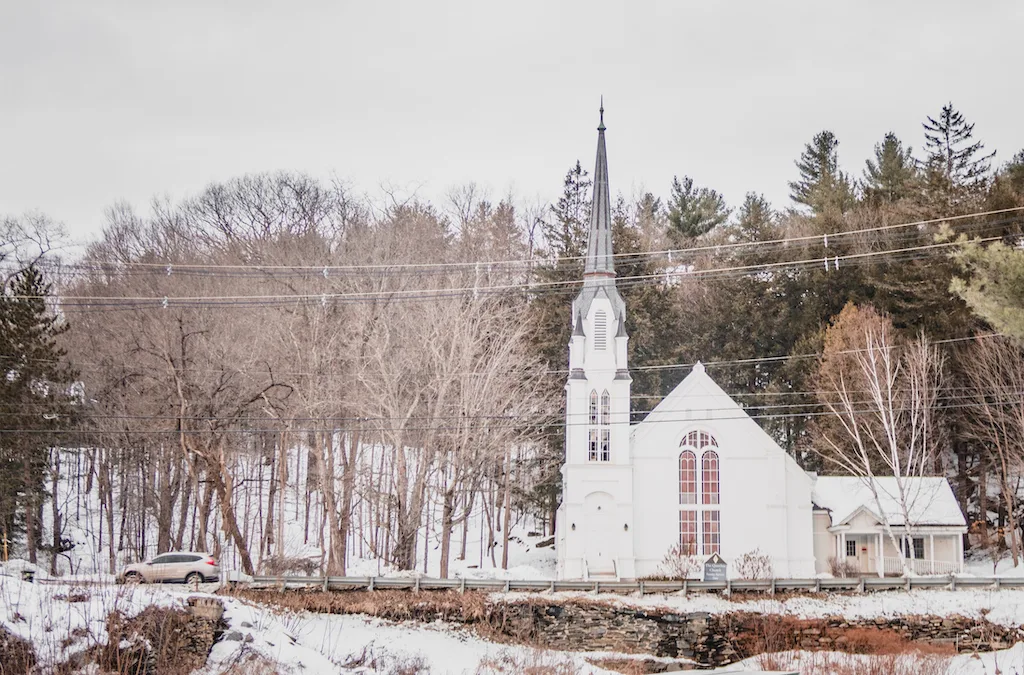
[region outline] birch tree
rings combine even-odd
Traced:
[[[894,549],[903,551],[904,573],[910,573],[914,547],[901,545],[891,522],[894,516],[903,521],[905,542],[911,539],[918,514],[928,505],[919,501],[929,497],[921,492],[921,478],[933,470],[937,444],[934,416],[944,358],[923,335],[907,343],[898,343],[888,320],[871,310],[861,310],[850,305],[826,332],[824,354],[818,377],[823,404],[836,424],[823,430],[822,437],[826,450],[821,452],[824,460],[844,472],[861,478],[871,493],[875,507]],[[896,494],[885,495],[896,505],[897,513],[883,506],[883,497],[877,476],[892,476]],[[860,339],[845,349],[835,349],[839,335],[850,333],[851,327]]]

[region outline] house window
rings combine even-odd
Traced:
[[[590,461],[598,461],[599,451],[599,444],[598,439],[599,437],[598,430],[592,428],[589,432],[589,451],[588,456]]]
[[[591,391],[589,409],[589,422],[592,426],[598,424],[598,396],[596,390]]]
[[[610,395],[606,389],[601,396],[600,419],[600,424],[605,425],[610,425]]]
[[[720,553],[720,515],[718,510],[707,510],[703,511],[702,526],[702,539],[703,555],[709,555],[716,553]]]
[[[601,440],[599,461],[606,462],[610,461],[610,429],[601,429]]]
[[[685,450],[680,454],[679,461],[680,499],[680,504],[696,504],[696,488],[697,484],[696,471],[696,458],[693,452],[689,450]]]
[[[688,510],[680,511],[680,552],[684,555],[696,555],[698,551],[697,526],[696,511]]]
[[[607,315],[603,310],[597,310],[594,316],[594,350],[605,350],[607,345]]]
[[[712,450],[708,450],[703,454],[702,461],[702,503],[708,505],[715,505],[719,504],[719,458],[717,453]]]
[[[851,540],[847,539],[846,542],[846,557],[856,557],[857,553],[857,543],[855,540]]]
[[[913,547],[913,558],[919,560],[925,559],[924,548],[924,537],[912,537]],[[901,554],[906,557],[910,557],[910,548],[907,544],[909,538],[904,538],[900,540],[900,546]]]

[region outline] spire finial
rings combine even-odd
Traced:
[[[600,116],[600,123],[598,129],[600,131],[605,131],[605,126],[603,120],[603,115],[604,111],[603,104],[603,94],[600,99],[600,110],[599,108]]]

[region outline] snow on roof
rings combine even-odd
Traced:
[[[833,526],[846,521],[862,508],[868,510],[877,518],[885,517],[891,525],[905,525],[900,505],[898,483],[893,476],[874,477],[883,514],[878,513],[879,509],[866,478],[846,476],[818,476],[813,487],[813,504],[830,510]],[[912,526],[929,525],[966,526],[966,521],[947,480],[941,477],[922,477],[918,478],[906,478],[901,481],[906,489],[908,513]]]

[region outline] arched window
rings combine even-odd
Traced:
[[[696,504],[697,490],[697,476],[696,458],[695,454],[689,450],[684,450],[679,456],[680,504]]]
[[[685,555],[709,555],[720,552],[721,545],[720,484],[720,460],[716,438],[706,431],[694,430],[687,433],[680,443],[681,449],[679,460],[680,510],[680,546]],[[699,473],[697,458],[700,454]],[[700,499],[698,500],[698,485],[700,489]]]
[[[599,423],[602,425],[609,425],[611,421],[610,418],[610,408],[611,406],[609,393],[606,389],[601,396],[600,419]]]
[[[590,393],[589,414],[589,424],[594,425],[598,424],[598,395],[595,389]]]
[[[594,315],[594,350],[605,350],[607,345],[607,317],[606,312],[602,310],[597,310]]]
[[[702,457],[702,503],[706,505],[715,505],[719,504],[719,483],[720,479],[719,472],[719,456],[714,450],[707,450]]]

